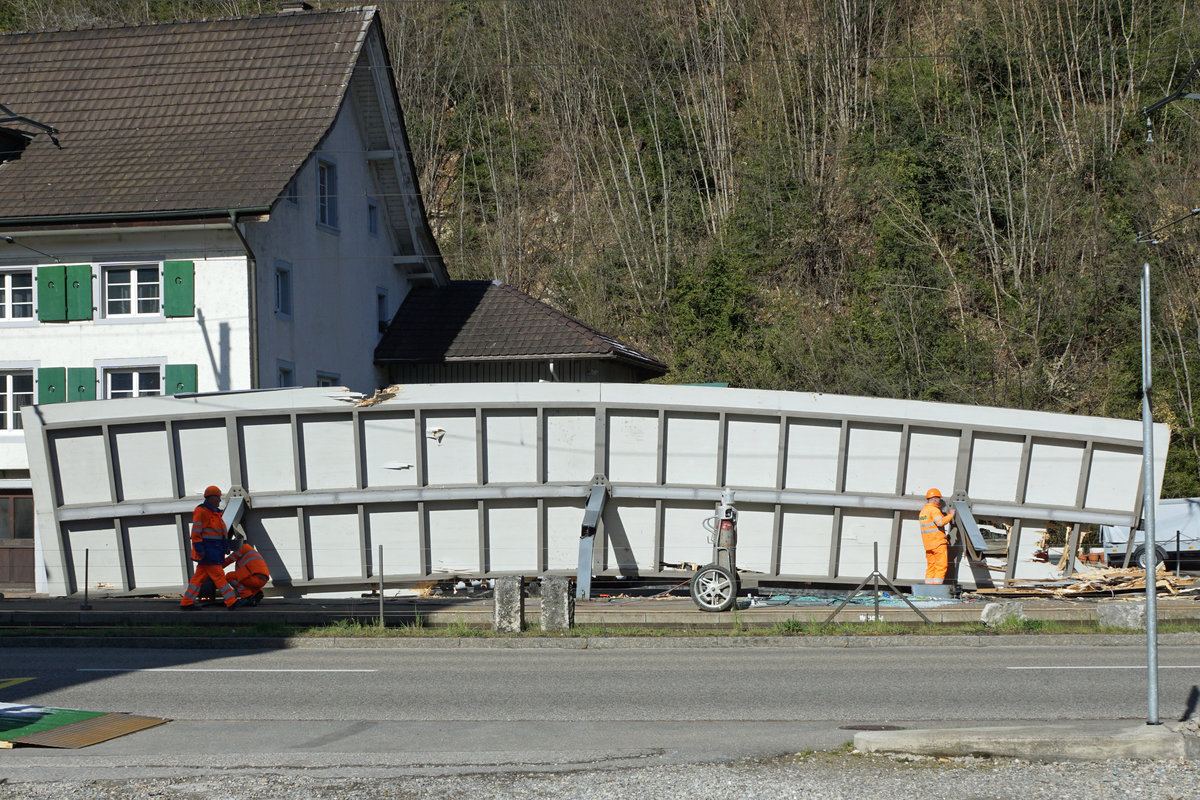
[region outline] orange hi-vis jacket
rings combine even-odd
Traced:
[[[194,509],[191,531],[191,559],[202,564],[223,565],[226,553],[227,529],[219,512],[211,510],[207,505],[201,504]]]
[[[939,505],[928,501],[919,514],[923,542],[926,553],[927,567],[925,577],[925,584],[939,584],[943,582],[949,566],[948,551],[948,540],[944,532],[944,526],[954,518],[954,511],[942,515]]]
[[[926,550],[930,550],[949,544],[944,531],[945,526],[954,518],[956,512],[952,510],[946,514],[942,514],[939,505],[933,502],[927,502],[920,511],[919,518],[923,542]]]
[[[234,579],[241,580],[251,575],[259,575],[266,579],[270,577],[267,565],[261,554],[248,543],[243,543],[236,553],[225,559],[224,565],[228,566],[236,562],[236,566],[233,575]]]

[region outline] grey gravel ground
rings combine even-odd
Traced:
[[[210,800],[406,800],[425,797],[488,800],[492,798],[578,798],[582,800],[622,800],[674,798],[693,800],[746,800],[750,798],[825,800],[1060,800],[1064,798],[1164,800],[1193,800],[1200,797],[1200,761],[1178,760],[1032,763],[997,759],[918,759],[869,755],[838,751],[759,761],[554,773],[395,778],[366,780],[316,778],[295,772],[247,778],[244,774],[173,779],[0,784],[2,800]]]

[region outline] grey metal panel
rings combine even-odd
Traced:
[[[357,538],[360,566],[359,574],[364,581],[371,576],[370,566],[371,562],[371,550],[367,533],[365,513],[363,504],[358,504],[355,508],[355,515],[357,526]]]
[[[122,590],[128,592],[132,587],[132,576],[130,566],[132,560],[129,553],[129,540],[121,520],[113,519],[114,532],[117,540],[117,551],[119,571],[121,576]]]
[[[176,438],[176,428],[173,420],[167,420],[165,424],[165,431],[167,438],[168,455],[171,466],[170,475],[172,490],[172,497],[177,498],[183,496],[183,488],[181,484],[181,469]]]
[[[66,536],[58,527],[83,522],[111,523],[146,513],[187,516],[195,502],[195,476],[184,478],[188,451],[180,446],[180,430],[214,430],[223,424],[231,477],[246,480],[247,442],[279,442],[279,478],[274,488],[248,486],[256,513],[295,513],[302,553],[292,585],[328,586],[338,582],[341,568],[314,562],[312,514],[319,514],[321,541],[329,541],[342,514],[320,513],[328,507],[347,507],[344,536],[355,557],[344,554],[345,582],[361,580],[369,574],[370,516],[376,508],[396,531],[388,541],[415,551],[389,562],[405,565],[402,576],[431,576],[430,547],[446,552],[439,529],[430,530],[431,508],[445,521],[445,504],[470,504],[479,538],[470,540],[479,571],[498,574],[491,547],[502,531],[488,529],[492,502],[528,500],[530,515],[504,513],[500,517],[525,527],[519,540],[533,552],[519,557],[542,569],[547,564],[547,542],[560,535],[547,529],[547,499],[586,497],[590,487],[574,467],[547,483],[547,452],[558,444],[547,435],[550,414],[593,415],[595,436],[572,434],[594,465],[609,464],[612,415],[624,416],[620,438],[633,482],[613,484],[610,497],[617,520],[628,503],[633,540],[620,541],[621,556],[611,569],[630,568],[645,576],[664,573],[665,526],[673,509],[686,520],[697,503],[716,503],[729,476],[749,485],[737,487],[737,503],[761,505],[756,529],[766,579],[787,579],[780,572],[785,546],[792,564],[804,546],[804,528],[784,525],[823,525],[813,508],[833,514],[827,569],[808,578],[837,583],[839,563],[856,570],[863,559],[845,549],[860,540],[844,538],[845,514],[852,515],[854,537],[889,537],[888,570],[909,569],[904,520],[921,505],[921,497],[905,495],[906,483],[937,472],[919,464],[922,448],[951,464],[943,442],[956,436],[958,453],[953,462],[955,476],[969,481],[971,470],[989,468],[971,461],[978,434],[1021,435],[1020,466],[1012,466],[1011,500],[976,500],[975,513],[989,518],[1058,521],[1067,524],[1128,524],[1136,511],[1087,506],[1092,458],[1078,453],[1094,454],[1097,444],[1124,453],[1140,450],[1140,438],[1111,420],[1085,421],[1065,416],[948,406],[945,414],[927,404],[771,393],[686,387],[537,384],[483,386],[416,387],[378,405],[354,407],[313,390],[193,398],[186,401],[163,398],[74,404],[78,408],[38,407],[30,422],[31,465],[41,459],[51,478],[58,477],[51,433],[68,437],[100,429],[111,454],[113,429],[153,423],[163,427],[174,497],[120,502],[88,500],[64,506],[52,487],[39,493],[39,504],[50,508],[46,530],[60,542],[61,557],[47,557],[47,568],[65,586]],[[691,418],[715,417],[719,469],[723,479],[714,485],[703,469],[677,473],[699,483],[664,483],[687,435],[673,441],[667,433],[672,413]],[[410,414],[414,426],[390,429],[393,450],[397,434],[416,436],[415,481],[389,481],[389,465],[373,463],[369,420],[393,418]],[[515,427],[522,439],[516,451],[521,459],[520,481],[496,483],[487,431],[489,414],[513,415],[531,417],[533,428]],[[1073,471],[1068,496],[1041,494],[1054,502],[1032,505],[1017,496],[1028,482],[1034,439],[1052,456],[1062,455]],[[427,417],[474,420],[473,440],[459,425],[438,456],[448,483],[429,484]],[[346,488],[311,486],[312,460],[316,451],[343,454],[347,463],[322,473]],[[831,492],[819,482],[791,482],[787,473],[837,460]],[[1114,485],[1131,459],[1122,456],[1106,459],[1104,486]],[[810,430],[837,421],[836,440],[804,433],[789,440],[790,432]],[[913,431],[916,427],[931,433],[935,450],[914,446]],[[451,534],[461,541],[472,524],[452,515]],[[274,462],[259,452],[248,458],[264,476]],[[892,470],[881,483],[872,476],[872,459]],[[409,534],[402,508],[413,508],[417,535]],[[322,436],[340,437],[347,430],[350,437],[333,448]],[[368,467],[381,477],[381,485],[367,485]],[[850,436],[868,430],[855,448],[846,447]],[[848,470],[853,467],[856,491],[846,491]],[[885,512],[892,528],[880,528],[880,514],[854,511]],[[1103,491],[1093,488],[1092,503],[1103,503]],[[248,438],[244,431],[255,424],[267,425]],[[464,477],[452,459],[465,466],[476,459]],[[119,465],[108,486],[120,487]],[[785,489],[787,485],[823,487],[810,490]],[[287,526],[270,528],[290,537]],[[700,450],[709,459],[711,444]],[[766,433],[773,423],[779,435]]]
[[[1024,503],[1027,494],[1028,480],[1033,444],[1033,435],[1026,435],[1023,445],[1019,469],[1016,485],[1017,489],[1015,499],[1016,503]]]
[[[1007,561],[1005,569],[1005,579],[1010,580],[1015,578],[1018,554],[1020,551],[1020,542],[1022,534],[1022,519],[1014,519],[1009,530]]]
[[[912,432],[911,428],[907,423],[902,427],[899,457],[896,474],[895,493],[899,495],[904,494],[908,469],[909,457],[909,449]]]
[[[843,525],[842,508],[835,508],[833,514],[833,519],[831,531],[831,542],[827,574],[830,578],[834,578],[838,577],[838,567],[841,555],[842,525]]]
[[[898,570],[902,518],[900,510],[893,513],[892,528],[889,540],[888,562],[883,569],[886,575],[896,575]]]
[[[105,461],[105,473],[107,477],[107,486],[110,500],[116,502],[122,499],[119,493],[116,471],[114,460],[110,426],[105,425],[101,427]]]
[[[1093,443],[1089,440],[1085,445],[1085,450],[1082,461],[1082,467],[1079,472],[1079,476],[1076,493],[1075,505],[1082,508],[1085,504],[1092,465],[1093,453]]]

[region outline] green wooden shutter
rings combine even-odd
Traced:
[[[37,372],[37,392],[39,404],[48,404],[64,402],[66,398],[66,368],[39,368]]]
[[[166,261],[163,266],[164,282],[164,313],[166,317],[189,317],[194,315],[194,261]]]
[[[90,265],[69,265],[65,267],[66,305],[66,319],[71,320],[90,320],[93,316],[93,290],[92,269]]]
[[[66,378],[66,395],[68,401],[96,400],[96,368],[68,368]]]
[[[176,365],[167,365],[165,369],[165,393],[171,395],[182,393],[193,393],[197,391],[197,364],[178,364]]]
[[[38,317],[39,321],[66,321],[66,269],[64,265],[37,267]]]

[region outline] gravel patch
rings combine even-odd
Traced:
[[[435,777],[395,777],[383,779],[334,779],[314,777],[295,770],[254,777],[243,773],[167,779],[0,784],[2,800],[218,800],[406,800],[444,798],[483,800],[522,798],[577,798],[581,800],[660,800],[671,797],[692,800],[746,800],[753,798],[812,800],[1057,800],[1088,797],[1092,800],[1193,800],[1200,797],[1200,761],[1189,760],[1032,763],[1012,760],[971,758],[933,759],[840,752],[804,754],[765,761],[671,765],[615,770],[589,770],[566,773],[516,773]]]

